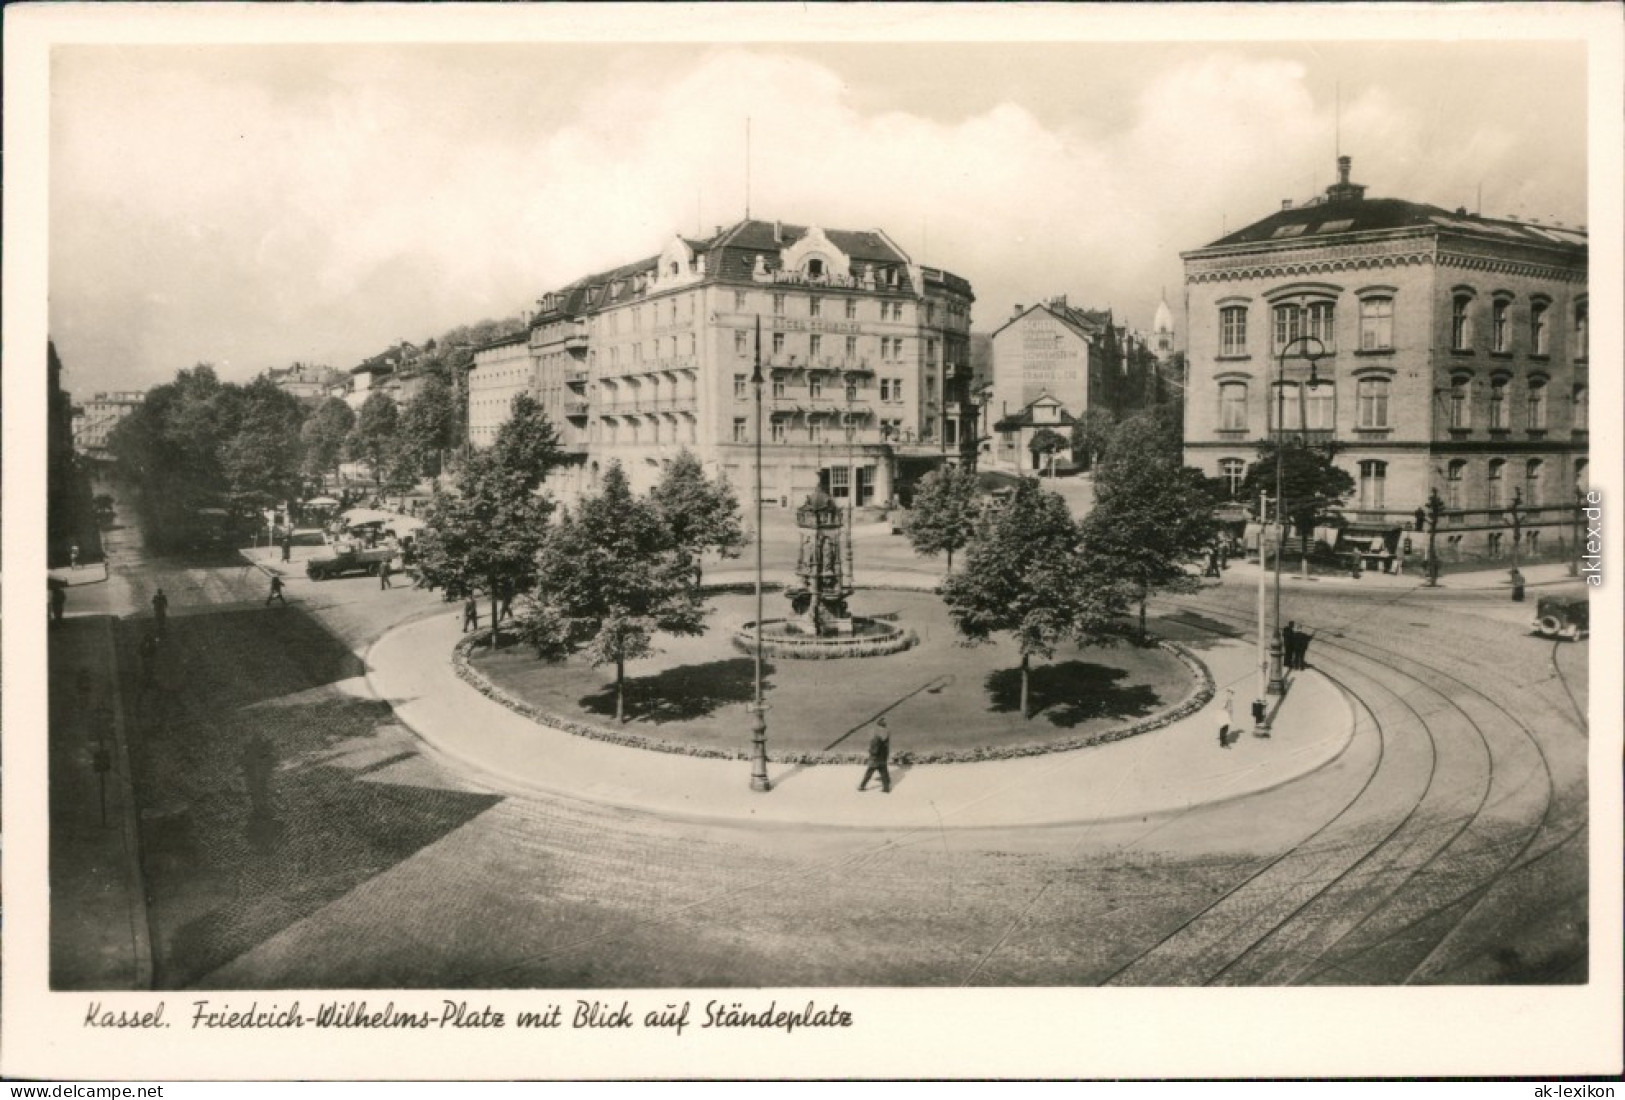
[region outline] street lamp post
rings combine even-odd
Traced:
[[[754,684],[752,735],[752,762],[750,786],[753,791],[766,792],[772,788],[767,773],[766,736],[767,726],[762,684],[763,573],[762,450],[762,397],[763,381],[760,350],[760,317],[756,321],[754,369],[751,380],[755,408],[754,461],[755,566]]]
[[[1269,678],[1267,694],[1284,695],[1286,684],[1283,666],[1284,639],[1282,633],[1281,604],[1282,564],[1287,514],[1283,489],[1284,446],[1285,364],[1294,349],[1303,346],[1298,357],[1307,359],[1311,365],[1308,385],[1312,388],[1320,384],[1316,372],[1318,361],[1328,355],[1324,341],[1306,332],[1286,342],[1278,354],[1276,436],[1275,443],[1276,469],[1275,502],[1277,525],[1274,583],[1274,627],[1269,649]],[[1307,311],[1300,304],[1298,316],[1300,324],[1307,324]],[[1300,420],[1300,433],[1305,428]]]
[[[1430,490],[1430,495],[1426,505],[1425,515],[1428,537],[1427,562],[1427,587],[1438,587],[1439,568],[1436,543],[1437,530],[1440,519],[1445,510],[1445,505],[1436,488]]]

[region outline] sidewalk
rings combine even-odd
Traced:
[[[1414,571],[1399,575],[1365,571],[1357,581],[1348,574],[1312,575],[1305,580],[1296,567],[1289,566],[1281,572],[1283,585],[1318,586],[1356,590],[1364,588],[1383,589],[1417,589],[1426,592],[1475,592],[1500,591],[1511,594],[1510,562],[1505,567],[1443,574],[1436,589],[1427,589],[1425,572]],[[1541,563],[1519,567],[1527,588],[1584,583],[1579,579],[1569,575],[1567,563]],[[1253,561],[1232,561],[1226,572],[1226,579],[1245,578],[1256,585],[1259,567]],[[1272,580],[1274,572],[1273,565],[1268,572]]]
[[[367,653],[368,679],[375,695],[391,704],[396,716],[431,747],[484,773],[497,788],[556,795],[667,815],[700,819],[876,828],[1027,826],[1105,820],[1174,811],[1270,789],[1315,770],[1341,754],[1353,735],[1352,709],[1336,688],[1314,672],[1299,674],[1278,712],[1275,737],[1260,740],[1247,733],[1229,750],[1217,746],[1217,703],[1159,731],[1083,750],[987,762],[893,768],[893,793],[855,791],[862,770],[853,766],[769,764],[770,793],[750,791],[748,760],[725,761],[621,747],[542,726],[485,697],[456,675],[450,659],[459,636],[459,617],[449,614],[419,621],[386,633]],[[1228,638],[1202,654],[1220,690],[1236,688],[1235,717],[1245,724],[1255,666],[1254,647]],[[793,716],[768,713],[770,753],[773,722],[793,721]],[[739,709],[742,748],[749,718]]]
[[[110,616],[80,614],[49,629],[49,782],[50,974],[53,988],[91,990],[150,989],[152,963],[122,696]]]

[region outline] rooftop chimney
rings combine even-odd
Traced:
[[[1357,201],[1362,200],[1366,189],[1365,185],[1350,183],[1351,157],[1342,155],[1338,159],[1338,182],[1326,188],[1326,202]]]
[[[1285,211],[1293,209],[1293,200],[1289,199],[1283,199],[1281,205],[1281,210]]]
[[[782,243],[782,224],[780,221],[776,220],[774,224],[774,243]]]
[[[1015,303],[1012,313],[1012,319],[1019,316],[1024,310],[1024,306],[1020,303]]]

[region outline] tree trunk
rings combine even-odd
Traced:
[[[1143,644],[1147,638],[1147,594],[1142,590],[1139,605],[1139,634],[1140,640]]]
[[[617,659],[616,666],[617,671],[616,690],[616,723],[624,723],[625,719],[624,710],[624,660]]]
[[[946,572],[950,574],[952,573],[953,560],[953,548],[949,547],[947,550],[947,565]]]
[[[1023,653],[1021,661],[1020,706],[1020,713],[1024,720],[1031,718],[1028,711],[1029,703],[1029,655]]]
[[[1300,537],[1301,551],[1301,577],[1306,581],[1309,577],[1309,559],[1313,534],[1312,526],[1306,524],[1302,529]]]
[[[498,619],[499,597],[495,580],[491,578],[488,582],[491,604],[491,642],[490,647],[493,654],[497,651],[499,640],[499,623]]]

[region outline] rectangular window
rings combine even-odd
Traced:
[[[1385,429],[1389,427],[1388,414],[1389,383],[1388,379],[1368,378],[1360,380],[1358,387],[1358,426],[1363,429]]]
[[[849,494],[850,480],[850,468],[842,466],[830,467],[830,495],[835,498],[844,500]]]
[[[1320,385],[1307,387],[1305,428],[1311,431],[1332,431],[1335,426],[1335,385],[1323,381]]]
[[[1506,396],[1506,388],[1507,384],[1505,380],[1494,380],[1491,384],[1489,428],[1493,430],[1506,430],[1509,426],[1509,420]]]
[[[1274,347],[1276,354],[1280,353],[1301,336],[1302,313],[1297,305],[1277,305],[1274,309]]]
[[[736,400],[743,400],[748,396],[747,383],[748,383],[747,376],[743,374],[735,374],[733,377],[733,395]]]
[[[1589,315],[1587,302],[1580,302],[1574,306],[1574,327],[1575,345],[1574,358],[1579,359],[1587,359],[1589,354]]]
[[[772,382],[772,397],[775,399],[783,399],[786,395],[786,385],[784,381],[781,377],[775,377]]]
[[[808,441],[814,443],[822,442],[823,437],[823,428],[821,420],[815,419],[808,422]]]
[[[809,354],[811,359],[816,362],[822,357],[822,337],[818,334],[812,334],[809,338]]]
[[[784,443],[786,440],[786,423],[781,419],[773,419],[771,426],[771,440],[775,443]]]
[[[1573,393],[1573,430],[1578,431],[1588,431],[1589,423],[1589,398],[1588,389],[1583,386],[1575,386]]]
[[[747,418],[739,417],[735,417],[732,421],[732,440],[736,443],[743,443],[748,441],[747,429],[748,423]]]
[[[748,354],[749,348],[749,334],[743,330],[735,331],[734,338],[734,347],[736,355],[744,355]]]
[[[772,296],[773,314],[782,316],[785,312],[785,304],[786,296],[780,292]]]
[[[817,400],[822,398],[823,394],[823,382],[820,376],[815,375],[809,378],[808,386],[810,399]]]
[[[845,299],[845,318],[848,320],[855,320],[857,316],[857,301],[851,298]]]
[[[1467,429],[1470,425],[1469,384],[1466,379],[1457,379],[1452,381],[1449,397],[1449,427],[1453,429]]]
[[[1279,420],[1279,429],[1287,431],[1301,431],[1300,400],[1302,392],[1298,384],[1289,382],[1277,387],[1277,406],[1273,411],[1277,413]]]
[[[821,297],[814,296],[809,298],[809,317],[821,317]]]
[[[1501,508],[1504,504],[1504,481],[1505,461],[1497,459],[1489,463],[1487,479],[1488,493],[1488,505],[1492,508]]]
[[[858,358],[857,351],[857,339],[854,335],[845,337],[845,357],[850,361],[854,361]]]
[[[1546,386],[1544,381],[1536,379],[1529,382],[1527,397],[1527,429],[1533,431],[1543,431],[1547,428],[1546,405]]]
[[[785,334],[781,332],[775,332],[772,338],[772,352],[775,357],[780,356],[784,353],[785,343]]]
[[[1360,307],[1360,349],[1364,351],[1387,350],[1393,347],[1392,331],[1393,311],[1393,300],[1389,298],[1369,298],[1362,301]]]
[[[884,402],[891,400],[891,379],[882,377],[880,380],[880,400]]]
[[[1465,462],[1460,460],[1451,463],[1447,475],[1446,506],[1452,510],[1461,510],[1464,506],[1463,494]]]
[[[1385,490],[1386,462],[1374,460],[1360,462],[1360,504],[1363,509],[1379,509],[1385,506]]]
[[[746,292],[740,291],[736,291],[734,297],[735,308],[736,312],[744,312],[747,307],[747,296]]]
[[[1232,306],[1221,309],[1221,355],[1230,356],[1239,356],[1246,354],[1247,333],[1246,329],[1247,309],[1242,306]]]
[[[1334,324],[1334,304],[1330,302],[1319,302],[1309,305],[1307,312],[1307,335],[1317,338],[1327,351],[1335,351]]]
[[[1227,431],[1240,431],[1246,429],[1247,413],[1246,403],[1247,389],[1246,384],[1241,382],[1227,382],[1220,386],[1220,429]]]

